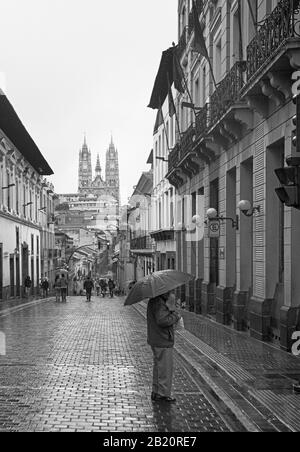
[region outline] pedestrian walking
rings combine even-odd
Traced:
[[[94,288],[94,284],[89,275],[84,283],[84,288],[86,292],[87,303],[88,302],[92,301],[91,300],[92,289]]]
[[[64,273],[62,273],[61,276],[60,280],[61,294],[62,302],[66,302],[67,293],[68,283],[67,279]]]
[[[47,298],[48,297],[49,283],[48,279],[45,277],[42,281],[41,288],[42,286],[43,296],[45,298]]]
[[[112,297],[113,299],[114,293],[115,284],[114,281],[110,278],[108,282],[108,286],[111,299]]]
[[[107,289],[107,284],[105,280],[103,279],[101,279],[100,282],[101,293],[103,298],[105,297]]]
[[[31,289],[32,283],[30,276],[28,276],[25,278],[24,285],[25,295],[28,299],[29,298]]]
[[[73,279],[73,295],[76,296],[78,295],[78,284],[77,279],[75,276]]]
[[[56,302],[60,302],[61,292],[61,280],[60,275],[56,275],[54,285],[56,296]]]
[[[175,293],[172,291],[154,298],[150,299],[148,303],[147,314],[147,342],[151,347],[153,354],[153,383],[151,399],[156,402],[164,402],[175,403],[176,399],[172,397],[173,363],[174,333],[174,326],[178,323],[181,318],[180,314],[176,312],[175,303]]]
[[[100,284],[98,279],[97,279],[95,284],[96,292],[96,296],[99,296],[100,294]]]

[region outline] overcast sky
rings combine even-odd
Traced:
[[[86,131],[88,146],[92,149],[93,169],[99,152],[104,176],[106,150],[110,142],[111,132],[119,152],[122,203],[126,203],[142,171],[149,169],[146,161],[153,144],[152,135],[156,112],[147,108],[162,52],[177,40],[177,0],[84,0],[0,0],[1,25],[0,30],[0,83],[24,124],[55,173],[52,179],[57,193],[77,191],[78,169],[78,154]]]

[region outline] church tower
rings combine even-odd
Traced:
[[[107,186],[111,188],[111,193],[117,200],[120,205],[120,194],[119,171],[118,153],[111,137],[111,142],[109,147],[106,153],[106,174],[105,179]]]
[[[86,136],[84,139],[84,143],[79,153],[79,172],[78,187],[79,193],[82,193],[86,188],[91,187],[92,181],[92,169],[91,156],[91,152],[88,148],[86,141]]]

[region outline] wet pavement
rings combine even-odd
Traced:
[[[146,343],[146,325],[141,315],[134,308],[124,308],[122,299],[96,299],[91,303],[86,303],[83,298],[69,298],[67,304],[57,303],[52,299],[25,306],[16,311],[14,306],[10,315],[6,306],[0,317],[0,330],[6,334],[6,355],[0,357],[0,431],[7,431],[144,431],[164,432],[171,431],[223,431],[238,430],[240,425],[222,403],[211,403],[205,394],[205,390],[191,374],[190,368],[177,353],[174,392],[179,402],[174,406],[150,402],[152,363],[151,351]]]
[[[211,387],[239,417],[247,429],[249,429],[249,420],[254,431],[300,431],[300,395],[293,392],[293,385],[300,381],[300,357],[295,357],[271,345],[249,337],[247,333],[237,332],[228,327],[219,324],[207,318],[183,311],[186,329],[178,333],[176,348],[198,372],[199,376],[206,379]],[[135,306],[145,318],[146,303]]]
[[[190,331],[184,330],[177,333],[175,361],[174,394],[178,400],[176,405],[151,403],[152,353],[146,342],[145,304],[128,307],[123,306],[123,299],[102,299],[94,297],[92,303],[86,303],[82,297],[69,297],[67,304],[57,303],[52,299],[1,304],[0,309],[0,330],[6,335],[6,355],[0,357],[0,431],[30,431],[181,432],[272,431],[300,431],[299,420],[300,397],[292,394],[288,384],[282,388],[281,376],[272,379],[272,375],[285,374],[285,369],[294,376],[300,369],[300,361],[285,353],[246,338],[244,343],[240,336],[200,317],[185,312],[186,323]]]

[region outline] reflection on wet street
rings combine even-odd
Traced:
[[[300,397],[292,392],[291,385],[300,375],[299,360],[270,346],[230,330],[192,313],[184,312],[186,329],[177,333],[175,356],[174,396],[178,399],[176,404],[156,403],[150,400],[152,380],[152,353],[146,341],[145,303],[131,307],[124,307],[122,298],[106,299],[94,298],[90,304],[80,297],[70,297],[67,304],[57,303],[52,299],[30,303],[24,306],[3,306],[0,315],[0,330],[6,334],[6,354],[0,357],[0,431],[70,431],[149,432],[300,431],[298,416],[300,405]]]
[[[66,305],[56,303],[52,300],[32,306],[0,318],[0,329],[5,332],[7,344],[6,355],[0,358],[0,402],[1,408],[0,421],[1,431],[162,431],[225,431],[239,424],[225,420],[227,416],[219,415],[213,405],[207,400],[200,387],[189,375],[189,370],[178,356],[175,377],[174,389],[178,402],[175,406],[154,403],[150,401],[152,369],[152,354],[146,343],[146,322],[133,308],[123,308],[123,300],[117,299],[109,300],[96,299],[89,305],[81,298],[70,298]]]

